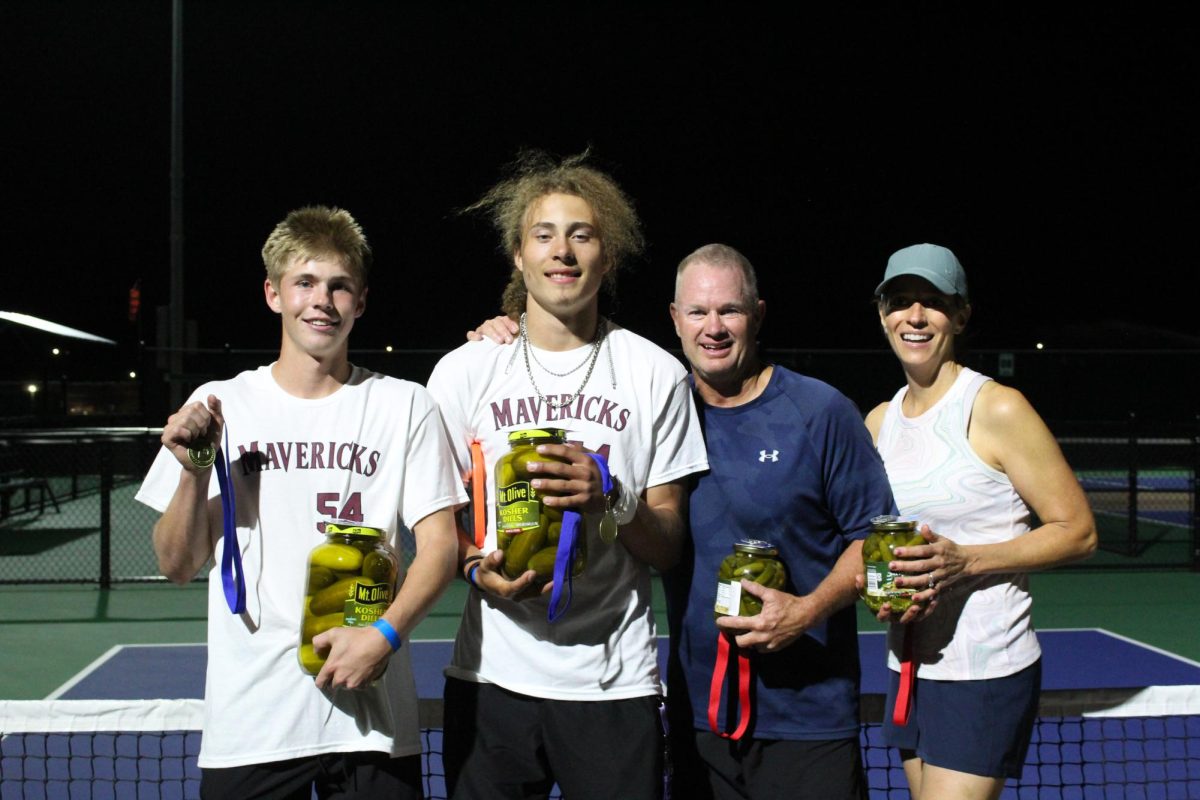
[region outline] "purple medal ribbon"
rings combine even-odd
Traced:
[[[232,613],[239,614],[245,611],[246,590],[236,529],[236,507],[228,457],[228,425],[224,431],[224,444],[221,448],[215,463],[215,467],[223,510],[223,548],[221,570],[222,582],[226,601]]]
[[[572,594],[572,573],[578,547],[578,534],[581,515],[576,510],[566,510],[563,515],[561,534],[557,548],[553,574],[553,586],[547,616],[548,622],[553,623],[569,609]],[[597,462],[602,478],[602,490],[607,495],[612,489],[612,479],[604,456],[594,453],[586,453]],[[565,603],[559,608],[563,598],[562,594],[564,582],[566,586]]]

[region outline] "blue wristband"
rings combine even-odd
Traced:
[[[391,648],[392,652],[396,652],[401,646],[402,640],[392,625],[386,619],[380,618],[372,624],[372,627],[378,630],[387,640]]]
[[[480,591],[483,591],[475,579],[475,574],[479,567],[479,563],[474,563],[468,570],[466,574],[466,579],[471,586]]]

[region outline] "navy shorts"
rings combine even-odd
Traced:
[[[891,715],[899,685],[899,674],[891,670],[883,725],[883,740],[890,746],[916,753],[924,762],[937,767],[986,777],[1020,778],[1037,714],[1041,680],[1041,660],[1012,675],[994,679],[950,681],[920,679],[919,674],[914,688],[909,723],[904,727],[893,725]]]

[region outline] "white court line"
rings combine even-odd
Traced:
[[[1194,667],[1200,668],[1200,662],[1195,661],[1167,650],[1162,649],[1157,647],[1126,636],[1115,633],[1102,628],[1090,629],[1095,630],[1115,638],[1167,657],[1168,657]]]
[[[124,645],[115,645],[71,678],[57,689],[50,693],[45,699],[50,700],[58,699],[67,691],[81,681],[108,661],[124,648]]]

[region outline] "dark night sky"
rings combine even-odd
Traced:
[[[1195,239],[1197,208],[1197,29],[1181,6],[1051,11],[989,3],[962,10],[949,3],[856,4],[849,11],[757,10],[750,3],[665,6],[516,3],[487,6],[369,2],[190,2],[185,8],[186,305],[205,346],[274,347],[279,328],[262,303],[260,247],[270,229],[289,209],[312,202],[344,205],[361,220],[377,253],[370,304],[352,345],[451,348],[469,325],[494,311],[507,270],[484,223],[452,213],[481,194],[521,145],[570,154],[589,145],[637,202],[650,244],[647,258],[623,279],[617,319],[668,346],[674,343],[666,312],[676,262],[694,247],[713,240],[734,244],[756,263],[770,315],[764,341],[781,348],[881,347],[867,299],[893,249],[924,240],[955,249],[973,282],[977,347],[1029,347],[1037,340],[1090,347],[1197,346]],[[169,300],[171,3],[165,1],[6,0],[0,10],[4,122],[0,129],[0,179],[9,281],[0,309],[34,314],[127,342],[139,335],[126,319],[127,289],[140,278],[146,311]],[[1131,326],[1159,329],[1162,335],[1143,339]],[[1104,323],[1081,340],[1078,325]]]

